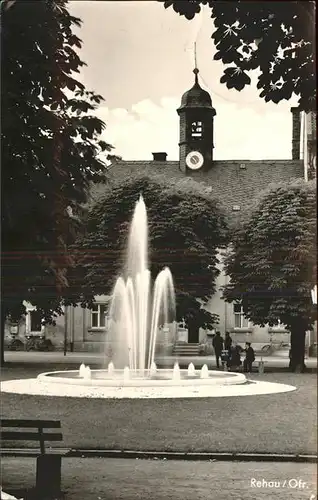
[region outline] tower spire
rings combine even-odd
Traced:
[[[196,42],[194,42],[194,63],[195,67],[193,71],[193,72],[195,75],[195,84],[198,84],[198,76],[199,70],[197,66],[197,55],[196,46]]]

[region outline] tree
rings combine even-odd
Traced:
[[[209,188],[197,184],[190,179],[181,181],[165,180],[162,176],[150,177],[139,175],[133,178],[125,177],[106,188],[89,210],[86,222],[86,234],[77,243],[78,259],[86,277],[82,283],[83,290],[89,290],[92,295],[110,294],[114,285],[115,279],[123,270],[128,234],[128,230],[135,204],[141,192],[147,205],[150,242],[150,261],[152,278],[166,266],[170,267],[174,280],[177,302],[177,318],[180,322],[184,318],[189,330],[189,341],[195,342],[199,328],[210,328],[218,320],[217,316],[206,311],[204,305],[215,291],[215,280],[219,272],[216,266],[218,262],[217,249],[223,247],[227,240],[226,224],[223,215],[210,195]]]
[[[1,27],[2,55],[1,70],[2,105],[1,112],[2,178],[2,262],[1,271],[2,285],[1,332],[3,337],[5,318],[10,317],[18,320],[25,311],[23,301],[29,301],[39,310],[45,321],[51,321],[55,314],[61,314],[61,298],[68,290],[67,270],[74,265],[74,260],[68,249],[75,240],[80,229],[79,221],[76,215],[82,203],[86,202],[88,186],[93,181],[105,182],[107,168],[106,162],[112,147],[98,138],[106,125],[93,114],[103,97],[87,90],[84,85],[73,77],[84,65],[75,50],[81,47],[81,41],[73,32],[73,27],[81,24],[80,19],[71,16],[67,10],[67,0],[38,0],[34,1],[16,0],[2,0],[1,5],[2,22]]]
[[[255,324],[272,326],[281,321],[291,333],[291,369],[295,370],[304,367],[305,331],[311,328],[316,318],[316,306],[312,305],[311,290],[316,283],[316,209],[315,186],[313,181],[307,183],[301,180],[286,184],[277,185],[266,190],[255,203],[250,219],[238,231],[233,241],[231,250],[225,262],[225,269],[231,281],[224,291],[224,299],[229,302],[241,302],[245,316]]]
[[[260,71],[257,88],[261,90],[260,95],[266,101],[277,103],[284,99],[290,99],[293,93],[299,97],[298,105],[302,111],[316,110],[316,42],[315,19],[315,2],[311,1],[269,2],[262,2],[203,0],[167,0],[158,0],[164,3],[165,8],[172,6],[175,11],[190,20],[201,11],[201,5],[208,5],[211,9],[211,16],[214,22],[215,31],[212,36],[217,50],[214,56],[214,60],[220,60],[227,66],[220,81],[225,84],[229,89],[234,88],[239,91],[251,83],[249,72],[254,69]]]

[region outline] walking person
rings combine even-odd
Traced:
[[[244,362],[244,372],[251,373],[252,371],[252,365],[255,360],[255,354],[254,350],[251,346],[251,344],[250,342],[246,342],[245,346],[246,346],[244,350],[245,350],[246,356]]]
[[[224,342],[219,331],[217,331],[213,339],[213,344],[216,360],[216,365],[218,369],[220,366],[220,359],[223,347]]]

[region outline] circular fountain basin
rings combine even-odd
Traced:
[[[144,377],[141,372],[129,372],[129,379],[122,370],[115,370],[111,375],[105,370],[90,370],[90,377],[84,378],[79,376],[79,370],[50,372],[40,374],[36,379],[13,380],[2,382],[1,387],[2,392],[21,394],[27,394],[39,396],[123,399],[126,398],[153,399],[166,398],[211,398],[259,395],[281,393],[293,391],[297,388],[289,385],[247,379],[244,374],[213,371],[209,370],[207,378],[201,378],[200,371],[196,370],[190,374],[185,370],[179,370],[180,378],[173,378],[172,370],[159,369],[153,375]]]
[[[38,375],[38,380],[42,382],[74,385],[79,386],[116,387],[128,387],[132,388],[155,387],[171,387],[200,386],[233,385],[246,383],[246,376],[240,373],[233,373],[213,371],[209,371],[207,378],[201,378],[199,369],[190,375],[187,370],[179,370],[180,378],[174,378],[173,373],[171,369],[163,369],[157,370],[155,374],[151,375],[147,374],[145,376],[143,371],[139,370],[129,372],[129,377],[125,377],[125,372],[122,370],[115,370],[110,374],[105,370],[98,369],[90,371],[91,378],[80,377],[78,370],[49,372]]]

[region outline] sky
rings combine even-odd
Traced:
[[[290,108],[296,104],[296,100],[277,104],[266,103],[259,96],[256,88],[257,74],[252,74],[252,85],[240,92],[228,89],[220,81],[224,67],[221,62],[212,60],[215,50],[211,35],[214,29],[209,8],[205,7],[200,15],[190,22],[176,13],[170,8],[166,10],[162,3],[154,1],[86,1],[74,0],[69,3],[69,11],[83,21],[82,27],[75,32],[84,42],[79,54],[88,66],[83,68],[80,78],[89,90],[93,90],[102,95],[105,100],[98,110],[98,115],[108,125],[102,137],[115,147],[115,153],[127,160],[152,160],[152,152],[162,151],[168,153],[168,160],[178,160],[179,120],[176,110],[180,105],[181,95],[194,84],[194,46],[196,42],[197,65],[200,71],[199,80],[202,87],[210,93],[217,114],[214,120],[214,160],[237,159],[291,159],[292,120]]]

